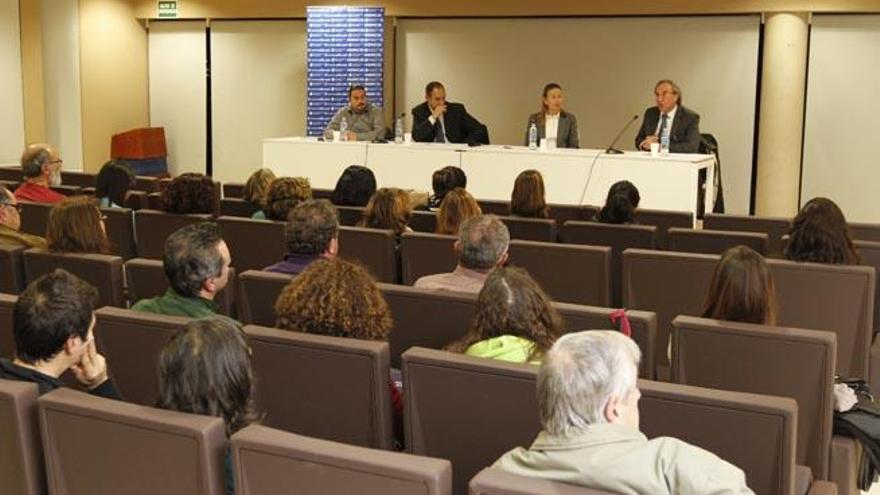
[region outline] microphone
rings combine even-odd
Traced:
[[[630,119],[627,122],[608,147],[606,148],[605,153],[608,154],[621,154],[624,152],[620,150],[613,147],[623,134],[630,126],[634,122],[639,118],[638,113]]]

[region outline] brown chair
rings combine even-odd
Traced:
[[[401,235],[400,251],[402,274],[402,283],[406,285],[413,285],[418,278],[433,274],[451,272],[457,266],[458,258],[454,250],[454,245],[458,236],[428,233],[412,232]]]
[[[147,194],[147,205],[146,209],[160,211],[162,207],[162,192],[153,192]],[[162,188],[163,181],[159,181],[159,187]]]
[[[0,180],[0,186],[7,188],[10,192],[14,192],[17,188],[20,183],[19,179],[14,181],[4,180]]]
[[[159,191],[159,178],[150,176],[136,176],[135,183],[133,189],[144,192],[148,194],[155,193]]]
[[[55,186],[50,186],[50,189],[65,196],[73,196],[83,194],[81,187],[72,185],[59,185]]]
[[[857,241],[853,241],[861,260],[861,264],[867,266],[873,266],[876,274],[880,267],[880,242],[862,241]],[[874,314],[873,319],[875,334],[880,326],[880,282],[877,282],[877,277],[875,274],[875,291]]]
[[[768,254],[773,257],[782,255],[781,238],[790,231],[791,219],[782,217],[759,217],[742,215],[705,213],[703,220],[703,228],[713,230],[756,232],[768,234]]]
[[[61,388],[39,398],[39,413],[50,493],[58,495],[78,494],[123,493],[130,495],[162,494],[167,495],[220,495],[224,493],[224,459],[226,448],[225,426],[222,419],[163,410],[97,397],[68,389]],[[82,451],[85,445],[89,446],[87,455]]]
[[[61,171],[62,184],[70,186],[75,186],[81,188],[95,188],[96,186],[97,175],[92,173],[72,171]]]
[[[132,210],[149,209],[149,200],[147,192],[132,189],[127,192],[124,204],[123,206]]]
[[[243,198],[244,192],[245,183],[231,182],[223,183],[222,190],[224,198]]]
[[[281,222],[224,216],[217,219],[224,241],[226,242],[231,254],[232,264],[238,272],[253,269],[261,269],[278,262],[282,260],[286,252],[285,222]]]
[[[509,231],[511,239],[527,240],[543,242],[556,242],[557,238],[557,225],[555,220],[551,219],[528,218],[509,216],[499,218],[507,227]]]
[[[322,199],[331,200],[334,190],[330,189],[312,188],[312,195],[313,199]]]
[[[259,210],[259,207],[250,202],[240,198],[224,198],[220,200],[220,215],[236,217],[251,218],[254,213]]]
[[[105,223],[107,235],[111,242],[112,252],[124,260],[130,259],[136,256],[137,247],[134,235],[134,222],[133,211],[128,208],[102,208],[101,211],[106,218]]]
[[[212,220],[212,216],[207,214],[178,215],[150,209],[146,209],[135,212],[135,228],[137,243],[137,253],[139,258],[162,259],[164,255],[164,246],[166,238],[184,226]]]
[[[643,225],[652,225],[657,227],[656,242],[657,249],[667,249],[668,243],[668,237],[667,233],[670,228],[679,228],[692,229],[694,225],[693,213],[689,212],[658,210],[637,208],[635,212],[635,223]]]
[[[26,282],[29,283],[43,275],[50,273],[57,268],[65,269],[95,287],[98,291],[98,300],[96,307],[108,306],[125,307],[126,300],[123,273],[123,259],[118,256],[98,254],[66,253],[55,253],[42,249],[29,249],[23,253]]]
[[[429,211],[413,211],[412,215],[408,224],[415,232],[433,233],[437,230],[437,214]]]
[[[339,215],[340,226],[354,226],[361,220],[364,211],[364,207],[344,206],[337,205],[335,207]]]
[[[120,393],[127,401],[143,405],[153,405],[157,398],[158,383],[157,378],[158,355],[171,338],[178,333],[190,319],[188,318],[140,312],[110,307],[105,307],[95,311],[96,325],[94,332],[98,349],[105,357],[116,386]]]
[[[836,337],[833,333],[679,316],[673,322],[672,345],[672,380],[677,383],[709,388],[794,398],[798,405],[797,444],[797,463],[810,467],[817,478],[827,480],[832,431],[833,401],[832,388],[834,384],[836,352]]]
[[[767,253],[768,243],[768,235],[764,233],[757,233],[705,230],[697,230],[689,228],[672,228],[667,229],[667,246],[669,251],[715,254],[721,254],[728,249],[735,246],[743,245],[751,248],[763,256]]]
[[[599,207],[587,205],[576,205],[548,204],[550,218],[554,219],[557,224],[557,232],[561,234],[564,223],[568,221],[592,221],[600,209]]]
[[[566,243],[583,244],[598,246],[608,246],[612,248],[611,259],[611,305],[619,308],[622,304],[622,284],[621,280],[622,266],[622,252],[627,248],[655,249],[657,227],[642,225],[605,224],[596,222],[567,222],[563,228],[563,238]]]
[[[18,183],[22,182],[23,178],[22,171],[20,166],[11,166],[7,167],[0,167],[0,180]]]
[[[128,288],[129,303],[133,304],[141,300],[163,295],[169,287],[168,279],[165,274],[162,261],[137,258],[125,262],[124,267]],[[236,317],[235,298],[235,269],[230,267],[227,287],[216,294],[214,302],[218,307],[221,314],[232,317]]]
[[[516,240],[511,240],[509,248],[509,256],[508,263],[525,269],[554,301],[608,307],[611,303],[611,248],[603,246],[584,246]]]
[[[848,225],[853,240],[877,242],[880,242],[880,224],[874,223],[857,223],[849,222]]]
[[[45,236],[48,222],[49,212],[52,208],[51,204],[36,203],[25,201],[18,201],[21,206],[21,222],[20,231],[39,236]]]
[[[36,384],[20,381],[0,380],[0,449],[3,453],[0,457],[0,492],[7,494],[40,495],[47,493],[46,480],[41,448],[37,406],[38,390]]]
[[[509,201],[493,200],[482,200],[478,199],[477,202],[480,207],[483,214],[491,214],[499,216],[508,216],[510,207],[509,205]]]
[[[302,493],[356,493],[363,495],[451,495],[452,466],[449,461],[393,452],[388,452],[307,437],[252,424],[232,436],[232,452],[236,479],[241,486],[238,493],[245,495],[265,495],[282,493],[292,489]]]
[[[389,450],[394,446],[390,388],[390,373],[387,343],[339,337],[333,337],[248,325],[245,330],[253,355],[254,369],[258,382],[256,402],[266,414],[264,425],[301,434],[350,444]]]
[[[17,246],[0,244],[0,293],[14,294],[18,294],[24,289],[25,283],[23,256],[23,252],[27,249],[23,246]]]
[[[469,483],[469,495],[524,495],[543,494],[566,495],[614,495],[610,492],[602,491],[581,486],[538,478],[521,476],[492,468],[485,468],[476,475]]]
[[[276,322],[276,317],[274,309],[275,302],[283,289],[293,279],[292,275],[254,270],[248,270],[239,274],[238,283],[237,305],[239,319],[244,323],[272,327]]]
[[[398,283],[400,279],[398,255],[396,246],[397,242],[396,236],[392,231],[368,228],[352,227],[339,227],[339,256],[345,259],[358,262],[366,268],[378,282]]]
[[[15,346],[13,332],[13,309],[18,297],[16,296],[0,293],[0,357],[5,357],[10,358],[14,356]]]

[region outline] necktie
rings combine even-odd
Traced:
[[[662,113],[664,114],[661,114],[661,123],[660,128],[658,133],[658,137],[662,138],[667,128],[668,116],[666,113]]]
[[[439,143],[446,143],[445,135],[445,131],[442,119],[437,118],[437,124],[435,128],[434,142]]]

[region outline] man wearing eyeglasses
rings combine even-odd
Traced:
[[[52,190],[49,186],[56,186],[61,185],[61,169],[63,161],[59,156],[55,148],[47,144],[32,144],[26,148],[21,158],[22,173],[25,182],[18,187],[15,192],[16,199],[21,200],[42,203],[55,203],[62,200],[65,196]]]
[[[20,214],[20,206],[15,197],[7,188],[0,186],[0,244],[32,248],[36,247],[45,248],[47,244],[43,238],[25,233],[20,232],[21,221]]]

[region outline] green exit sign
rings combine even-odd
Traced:
[[[178,18],[178,1],[158,1],[158,18]]]

